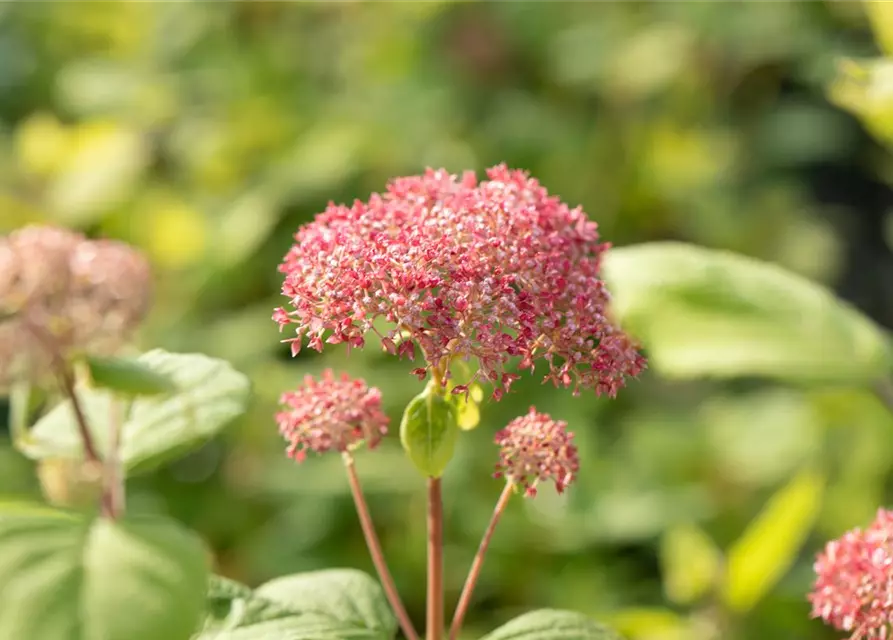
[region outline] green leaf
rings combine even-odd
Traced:
[[[872,27],[876,40],[886,55],[893,56],[893,5],[887,0],[864,0],[863,5]]]
[[[791,566],[818,516],[824,491],[825,477],[811,470],[804,470],[772,496],[762,511],[729,550],[723,594],[726,605],[735,612],[742,613],[752,608],[778,581]]]
[[[246,409],[250,395],[250,384],[247,377],[234,369],[225,361],[198,354],[173,354],[158,349],[139,356],[138,363],[161,376],[169,377],[177,387],[177,392],[163,396],[137,398],[133,402],[121,430],[121,461],[130,475],[150,469],[206,442]],[[57,406],[37,422],[21,450],[28,456],[37,459],[49,457],[62,458],[78,458],[82,456],[82,445],[69,401]],[[114,395],[107,390],[79,387],[78,392],[96,445],[102,455],[106,454]]]
[[[501,626],[486,636],[483,640],[622,640],[621,636],[615,631],[577,612],[549,609],[543,609],[524,614]]]
[[[483,398],[483,391],[480,385],[475,383],[470,386],[467,394],[460,394],[451,396],[457,407],[457,424],[460,429],[464,431],[469,431],[475,429],[480,423],[480,404]]]
[[[202,630],[195,640],[263,640],[274,637],[289,640],[346,640],[350,639],[389,640],[396,634],[397,624],[381,588],[371,577],[359,571],[348,569],[335,569],[281,577],[263,585],[253,592],[243,585],[218,577],[211,579],[209,596],[212,606]]]
[[[4,505],[0,510],[0,637],[42,640],[188,640],[201,618],[208,572],[206,551],[200,540],[174,523],[161,520],[138,519],[121,521],[82,518],[63,512],[36,507],[8,508]]]
[[[893,362],[887,338],[879,327],[823,287],[769,263],[733,253],[673,242],[655,242],[614,249],[606,255],[604,273],[613,297],[613,311],[623,327],[644,342],[652,369],[670,378],[758,376],[784,380],[821,383],[866,383],[886,375]]]
[[[664,589],[669,600],[676,604],[687,605],[706,595],[715,584],[720,574],[721,554],[707,534],[694,524],[679,524],[670,529],[662,538],[660,549]]]
[[[169,376],[160,374],[137,359],[131,358],[102,358],[90,356],[86,359],[90,374],[91,381],[95,387],[107,389],[126,396],[150,396],[171,393],[177,389],[176,385]]]
[[[459,433],[458,420],[458,408],[453,396],[444,395],[444,392],[429,384],[424,391],[411,400],[404,412],[400,427],[401,443],[415,466],[424,474],[430,477],[440,477],[454,454],[455,444]]]
[[[828,89],[829,99],[834,104],[858,117],[874,137],[889,145],[893,144],[893,58],[880,58],[871,60],[842,59],[838,64],[837,74]]]
[[[323,615],[351,627],[366,629],[374,633],[371,637],[392,638],[397,632],[397,622],[383,591],[378,582],[363,572],[352,569],[330,569],[277,578],[259,587],[255,594],[272,601],[283,603],[298,603],[303,612]]]

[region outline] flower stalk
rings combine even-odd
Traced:
[[[449,640],[457,640],[463,624],[476,585],[479,578],[485,557],[497,525],[514,491],[513,485],[507,481],[498,500],[474,558],[459,599],[449,631]]]
[[[386,562],[356,470],[353,458],[349,453],[345,452],[342,456],[355,506],[369,552],[387,598],[398,620],[401,629],[407,640],[420,640],[400,596]]]
[[[441,640],[444,628],[444,597],[443,574],[443,507],[441,478],[428,477],[427,491],[428,497],[427,506],[427,598],[426,621],[426,640]]]

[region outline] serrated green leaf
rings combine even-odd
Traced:
[[[816,471],[806,470],[801,472],[771,497],[761,512],[729,550],[723,592],[724,602],[733,611],[741,613],[752,608],[777,582],[791,566],[818,516],[826,479]]]
[[[483,640],[622,640],[621,636],[614,630],[591,619],[581,613],[551,609],[541,609],[521,615],[488,634]]]
[[[206,551],[201,541],[175,523],[157,519],[138,519],[119,521],[100,519],[92,520],[46,509],[2,506],[0,510],[0,637],[48,640],[187,640],[200,620],[204,604],[203,594],[208,574]]]
[[[121,461],[129,475],[148,470],[206,442],[246,409],[250,395],[250,383],[247,377],[234,369],[225,361],[198,354],[173,354],[158,349],[140,355],[138,361],[152,371],[171,378],[177,387],[177,393],[159,397],[143,397],[135,399],[121,429]],[[69,401],[56,407],[38,421],[20,449],[31,458],[78,458],[82,456],[82,445]],[[78,392],[94,441],[102,456],[106,453],[114,395],[107,390],[79,387]]]
[[[411,400],[405,410],[401,421],[400,432],[401,443],[414,465],[425,475],[431,477],[440,477],[453,455],[459,432],[458,421],[458,408],[453,396],[444,395],[440,390],[429,384],[424,391]]]
[[[139,360],[135,358],[112,357],[104,358],[89,356],[86,361],[90,374],[92,384],[96,387],[110,390],[124,396],[151,396],[172,393],[178,388],[170,376],[162,375]]]
[[[668,599],[675,604],[689,604],[706,595],[715,584],[720,574],[721,554],[707,534],[694,524],[679,524],[668,530],[661,540],[660,551],[664,589]]]
[[[264,640],[268,638],[291,640],[390,640],[396,634],[397,624],[382,590],[372,578],[359,571],[348,569],[335,569],[281,577],[263,585],[253,592],[243,585],[217,577],[212,579],[209,590],[209,599],[219,604],[229,599],[229,607],[223,617],[210,612],[201,632],[195,636],[195,640]]]
[[[676,242],[655,242],[614,249],[606,254],[604,273],[613,297],[613,311],[623,327],[641,339],[648,353],[650,367],[663,376],[677,378],[758,376],[791,381],[823,383],[868,383],[886,375],[893,361],[886,336],[878,326],[824,288],[775,265],[730,252],[709,249]]]

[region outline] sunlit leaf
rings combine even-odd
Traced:
[[[721,562],[721,555],[710,537],[698,527],[692,524],[681,524],[675,526],[665,533],[661,541],[660,552],[664,589],[669,600],[677,604],[689,604],[706,595],[714,586],[720,574]]]
[[[404,412],[400,427],[400,439],[406,452],[419,471],[430,477],[438,477],[443,474],[447,464],[452,459],[459,431],[457,406],[453,396],[447,396],[429,384],[424,391],[411,400]]]
[[[880,327],[822,287],[774,265],[733,253],[674,242],[654,242],[613,249],[606,254],[604,273],[613,296],[614,311],[622,326],[642,340],[648,353],[650,366],[660,375],[676,378],[759,376],[784,380],[823,383],[867,383],[886,375],[893,361],[887,339]]]
[[[140,355],[137,362],[162,377],[170,379],[177,388],[176,392],[160,396],[145,396],[134,399],[121,430],[121,461],[130,474],[152,468],[206,442],[246,409],[250,394],[250,383],[247,377],[234,369],[225,361],[198,354],[172,354],[159,349]],[[82,446],[77,425],[69,401],[57,406],[37,422],[21,450],[31,458],[81,458]],[[106,452],[114,395],[106,390],[80,387],[78,392],[95,443],[101,454]]]
[[[813,526],[818,515],[825,486],[825,478],[813,470],[804,470],[771,497],[763,509],[729,550],[723,592],[724,601],[729,608],[737,612],[745,612],[754,606],[777,582],[791,566]]]

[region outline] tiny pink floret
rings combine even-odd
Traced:
[[[487,171],[487,180],[480,181],[469,171],[460,178],[443,170],[428,170],[424,175],[393,179],[385,192],[349,206],[332,204],[296,234],[294,244],[279,267],[285,277],[282,291],[291,307],[275,309],[273,317],[280,327],[296,325],[296,336],[287,340],[296,354],[305,340],[312,349],[321,350],[325,344],[345,343],[350,348],[363,348],[369,333],[377,334],[384,351],[414,360],[416,344],[427,362],[412,372],[422,377],[454,360],[476,359],[480,369],[472,378],[490,382],[498,399],[518,376],[505,372],[509,360],[517,357],[521,368],[532,371],[538,361],[548,366],[547,381],[579,391],[585,387],[613,397],[628,377],[636,376],[646,364],[633,342],[608,319],[609,295],[599,275],[600,260],[609,245],[599,243],[597,227],[579,207],[571,209],[525,173],[500,165]],[[384,320],[388,328],[379,330],[376,320]]]
[[[573,433],[567,431],[567,422],[553,420],[548,414],[538,413],[532,406],[528,413],[511,421],[506,427],[495,434],[495,442],[500,448],[499,459],[494,477],[504,477],[514,484],[522,488],[527,497],[535,497],[538,483],[548,480],[553,480],[559,495],[574,481],[579,468],[577,447],[572,443]]]
[[[893,511],[880,509],[874,522],[866,529],[855,529],[828,543],[823,551],[818,555],[814,566],[817,576],[809,598],[812,608],[812,617],[822,619],[837,630],[848,633],[849,640],[887,640],[893,637]]]
[[[305,460],[308,450],[319,454],[332,450],[345,453],[364,441],[370,449],[377,446],[388,427],[389,419],[381,410],[381,394],[377,388],[369,387],[362,379],[352,379],[346,374],[336,377],[331,370],[326,370],[319,380],[307,375],[303,384],[297,390],[283,393],[279,402],[284,407],[276,416],[280,433],[290,444],[287,450],[288,455],[299,462]]]

